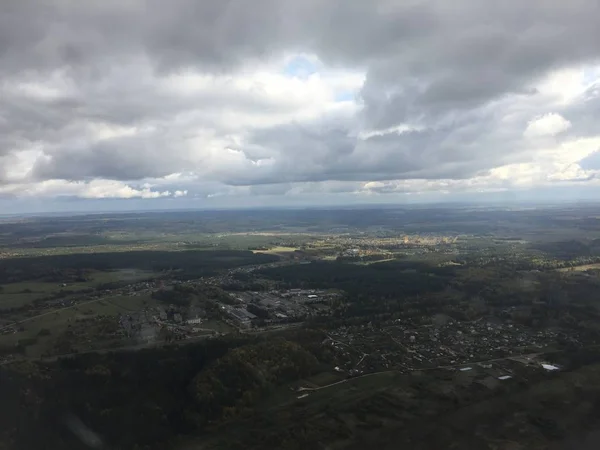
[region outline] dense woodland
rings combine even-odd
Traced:
[[[158,447],[179,434],[194,433],[212,427],[225,419],[249,413],[253,405],[279,385],[319,370],[319,361],[308,349],[323,338],[323,334],[307,334],[297,342],[307,341],[306,348],[299,344],[282,338],[270,339],[233,337],[210,340],[187,346],[100,355],[90,354],[61,360],[56,363],[20,363],[10,371],[1,370],[0,394],[3,399],[1,409],[0,442],[13,442],[20,448],[42,448],[50,443],[52,448],[85,448],[80,439],[69,430],[66,421],[72,415],[93,428],[111,448],[129,449],[137,445]],[[21,409],[13,407],[19,404],[26,405]]]
[[[195,413],[199,423],[233,417],[243,413],[251,413],[255,403],[271,389],[283,383],[300,379],[315,372],[319,366],[318,360],[310,353],[295,343],[281,339],[274,339],[269,341],[237,348],[215,362],[212,366],[201,372],[191,381],[190,392],[200,407]]]
[[[73,254],[0,259],[0,284],[5,283],[34,280],[59,281],[76,279],[80,276],[83,269],[104,271],[120,269],[129,269],[133,268],[158,272],[165,271],[176,271],[172,276],[186,278],[213,275],[224,269],[246,265],[267,263],[277,261],[278,257],[249,251],[222,250],[206,251],[189,251],[133,251],[125,252]]]
[[[366,295],[377,298],[386,298],[438,291],[444,288],[449,278],[446,269],[432,267],[426,264],[422,264],[406,261],[395,261],[366,265],[358,265],[340,262],[316,262],[298,266],[288,266],[265,269],[258,273],[264,276],[281,282],[282,286],[291,287],[335,288],[341,289],[354,295]]]

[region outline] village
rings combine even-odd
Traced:
[[[550,352],[563,345],[583,346],[579,333],[553,330],[536,330],[513,323],[503,323],[491,318],[468,322],[448,320],[443,324],[435,324],[416,326],[403,322],[377,328],[370,325],[343,327],[328,332],[328,337],[323,344],[328,346],[336,353],[338,362],[334,370],[352,377],[368,373],[389,370],[397,370],[403,372],[441,368],[454,368],[466,370],[472,364],[481,364],[488,365],[509,360],[523,362],[536,355]]]

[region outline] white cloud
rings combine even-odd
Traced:
[[[571,123],[559,114],[555,113],[549,113],[534,119],[529,122],[524,133],[525,136],[531,138],[547,136],[554,136],[567,130],[571,127]]]
[[[401,135],[401,134],[413,131],[424,131],[423,127],[416,126],[412,126],[407,124],[402,124],[395,126],[384,129],[378,130],[372,130],[368,131],[364,130],[359,133],[358,137],[362,140],[366,140],[373,137],[380,136],[384,136],[390,134],[394,134]]]
[[[574,139],[550,148],[545,148],[534,153],[531,161],[504,165],[491,169],[485,174],[462,180],[444,179],[429,180],[425,179],[395,180],[372,182],[366,182],[362,187],[362,192],[386,194],[392,193],[417,194],[436,192],[442,194],[468,192],[490,192],[537,188],[548,188],[554,186],[580,186],[584,183],[589,186],[600,186],[600,170],[585,170],[577,163],[584,157],[593,153],[595,148],[600,148],[600,137],[585,139]]]
[[[142,131],[135,127],[129,127],[99,122],[89,122],[88,126],[91,137],[94,141],[98,141],[122,137],[127,137],[134,136]]]
[[[134,188],[121,182],[109,180],[95,180],[81,185],[80,183],[76,184],[76,188],[82,188],[78,196],[85,198],[145,198],[143,199],[166,197],[171,196],[170,191],[154,191],[149,187],[146,186],[139,189]]]
[[[143,186],[140,188],[136,188],[119,181],[98,179],[87,182],[80,181],[76,182],[71,182],[63,180],[46,180],[41,182],[29,184],[8,184],[0,187],[0,194],[22,197],[50,197],[73,196],[88,199],[129,199],[134,198],[149,199],[167,197],[181,197],[187,195],[187,191],[177,191],[173,194],[169,191],[157,191],[148,186]]]
[[[580,67],[568,67],[552,71],[543,78],[535,87],[540,94],[550,99],[553,104],[558,107],[562,107],[577,100],[585,91],[589,86],[588,84],[589,80],[586,80],[586,71],[590,68]]]

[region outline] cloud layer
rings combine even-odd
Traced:
[[[286,203],[289,198],[371,201],[420,194],[452,195],[467,192],[489,192],[566,187],[574,192],[599,185],[600,115],[600,4],[595,0],[482,2],[475,0],[344,1],[338,0],[228,0],[221,2],[134,0],[74,1],[6,0],[0,7],[0,198],[27,199],[44,197],[221,199],[260,198],[265,202]]]

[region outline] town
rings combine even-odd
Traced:
[[[554,350],[559,342],[563,343],[567,342],[576,347],[583,345],[576,332],[567,334],[551,330],[535,331],[517,324],[503,323],[481,319],[471,322],[463,323],[442,317],[436,317],[437,324],[418,326],[399,323],[375,329],[371,324],[360,326],[342,327],[328,332],[328,338],[323,342],[334,350],[339,360],[336,371],[354,375],[393,369],[402,372],[440,368],[452,368],[463,369],[470,364],[488,364],[501,361],[524,361],[523,356],[530,358]]]

